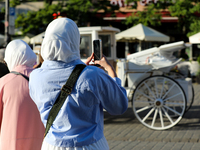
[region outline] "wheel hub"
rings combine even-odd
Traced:
[[[163,105],[163,100],[161,99],[156,99],[155,102],[155,106],[158,107],[162,107]]]

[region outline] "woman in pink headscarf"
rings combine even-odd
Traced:
[[[29,95],[28,80],[22,76],[28,77],[31,72],[34,65],[36,61],[36,56],[32,50],[27,43],[21,40],[14,40],[9,43],[6,48],[5,55],[4,59],[7,64],[9,70],[17,72],[22,75],[13,74],[15,73],[10,73],[4,76],[0,80],[0,150],[40,150],[42,144],[44,132],[44,127],[41,121],[39,113],[37,108],[35,104],[32,100]]]

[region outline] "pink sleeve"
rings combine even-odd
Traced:
[[[2,101],[3,95],[3,88],[4,87],[0,86],[0,132],[1,130],[2,119],[3,111],[3,99]]]

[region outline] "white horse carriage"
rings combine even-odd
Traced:
[[[166,44],[159,47],[156,47],[146,50],[129,55],[128,55],[126,60],[119,60],[117,64],[118,75],[127,91],[128,98],[131,100],[132,104],[133,111],[137,119],[144,125],[149,128],[156,130],[163,130],[168,129],[176,125],[182,118],[185,112],[191,107],[194,97],[194,92],[191,78],[179,74],[171,71],[181,60],[173,56],[174,52],[186,47],[183,41],[170,44]]]

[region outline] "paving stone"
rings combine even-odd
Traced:
[[[157,142],[151,150],[160,150],[167,144],[165,142]]]
[[[164,145],[161,150],[169,150],[176,144],[174,142],[170,142],[170,143]]]
[[[195,143],[185,143],[182,148],[182,150],[191,150],[194,144]],[[200,148],[196,149],[197,150]]]
[[[199,150],[200,148],[200,143],[194,143],[191,149],[192,150]]]
[[[137,150],[141,150],[145,148],[148,144],[150,142],[144,142],[140,141],[138,144],[133,147],[133,149]]]
[[[129,141],[129,143],[121,150],[130,150],[135,149],[133,148],[141,142],[139,141]]]
[[[175,143],[175,145],[170,149],[173,150],[181,150],[184,145],[184,143],[182,142],[179,142]]]

